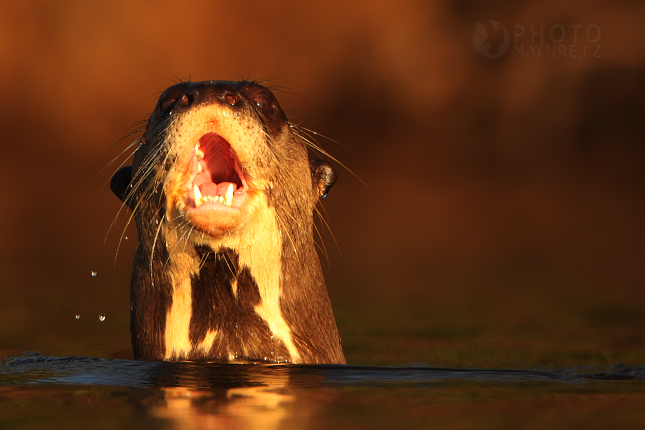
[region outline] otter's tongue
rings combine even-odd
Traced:
[[[231,182],[222,182],[218,184],[212,182],[208,183],[204,183],[198,186],[202,195],[207,196],[218,196],[216,195],[224,196],[228,189],[231,184],[233,185],[233,192],[235,192],[238,188],[236,184]]]
[[[240,175],[241,169],[235,153],[227,141],[217,134],[209,133],[201,137],[195,148],[195,156],[193,160],[193,168],[198,170],[189,189],[193,194],[196,208],[206,203],[224,204],[230,207],[233,203],[233,194],[237,191],[241,192],[244,188]]]

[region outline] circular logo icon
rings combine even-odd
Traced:
[[[508,49],[510,41],[509,33],[505,26],[497,21],[490,20],[485,22],[477,22],[474,29],[473,36],[473,44],[476,50],[483,56],[490,59],[496,59],[502,56]]]

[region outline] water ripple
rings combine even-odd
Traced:
[[[20,355],[6,357],[0,361],[0,386],[30,386],[42,384],[81,385],[99,385],[121,387],[161,387],[226,388],[282,385],[287,378],[292,386],[313,387],[328,385],[400,384],[425,384],[449,381],[470,384],[480,383],[547,382],[577,383],[599,381],[645,380],[645,367],[614,366],[608,370],[592,372],[581,369],[565,369],[553,371],[505,369],[460,369],[417,367],[375,367],[344,365],[284,365],[228,364],[197,362],[154,362],[88,357],[49,357],[33,352],[26,352]]]

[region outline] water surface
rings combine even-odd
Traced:
[[[234,365],[189,362],[171,363],[85,357],[48,357],[33,352],[4,358],[0,364],[0,428],[114,428],[222,429],[347,428],[489,428],[512,427],[533,428],[602,428],[619,425],[623,428],[636,428],[645,418],[645,367],[614,366],[606,369],[574,368],[556,370],[468,369],[334,365]]]

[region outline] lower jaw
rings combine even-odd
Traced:
[[[205,208],[196,208],[188,210],[185,215],[185,218],[192,227],[214,238],[222,236],[238,228],[241,224],[242,218],[242,214],[240,210],[236,208],[231,208],[220,205],[217,205],[221,207]]]

